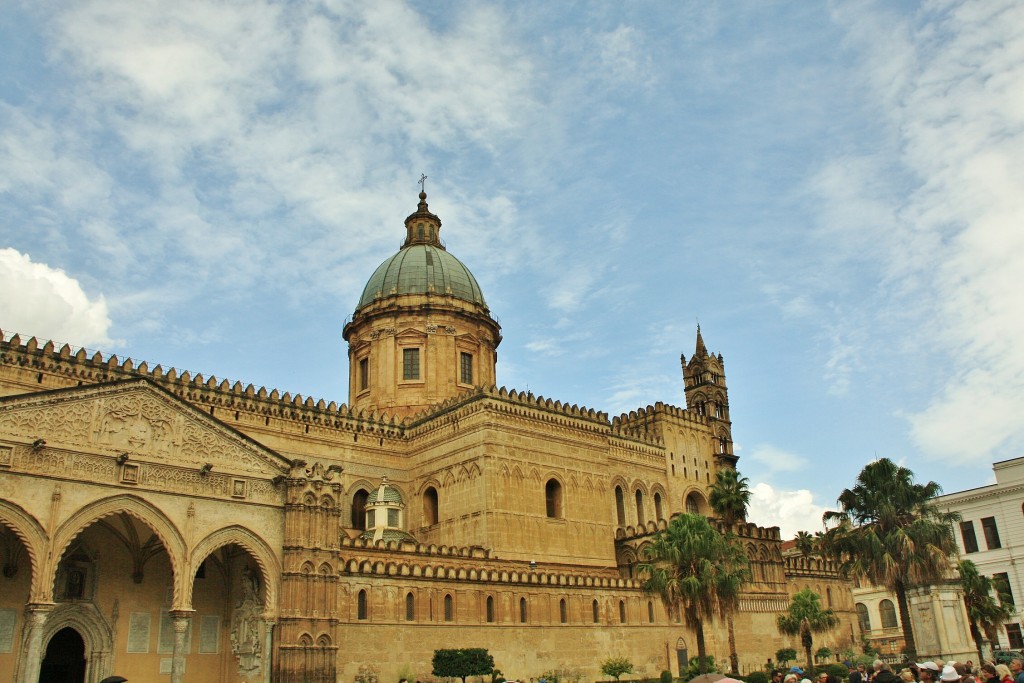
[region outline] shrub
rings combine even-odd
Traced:
[[[602,674],[613,677],[617,682],[622,674],[633,673],[633,665],[626,657],[612,657],[601,662],[600,667]]]
[[[769,675],[763,671],[755,671],[745,677],[746,683],[769,683],[770,679]]]
[[[819,671],[824,671],[840,680],[848,678],[849,674],[849,670],[844,664],[833,663],[819,668]]]
[[[673,678],[671,672],[667,670],[663,670],[660,675],[660,683],[673,683]]]

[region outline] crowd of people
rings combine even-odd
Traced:
[[[913,663],[895,673],[889,664],[880,660],[875,660],[870,670],[862,663],[851,669],[849,675],[849,683],[1024,683],[1024,660],[1014,658],[1009,664],[985,663],[976,668],[970,660],[963,663],[952,661],[928,661]],[[772,683],[812,683],[811,679],[805,677],[805,672],[802,668],[795,666],[786,671],[778,670],[772,671]],[[841,683],[835,675],[825,672],[819,672],[814,683]]]

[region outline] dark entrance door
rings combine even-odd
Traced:
[[[39,683],[84,683],[86,666],[85,653],[85,645],[81,636],[75,629],[68,627],[57,632],[51,639],[48,645],[40,669]]]

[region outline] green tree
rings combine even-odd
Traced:
[[[826,662],[832,658],[833,654],[832,650],[827,647],[820,647],[815,653],[815,657],[816,661],[821,662]]]
[[[809,557],[817,551],[815,537],[806,531],[800,531],[796,533],[795,542],[795,546],[802,556],[806,558]]]
[[[710,504],[715,513],[724,523],[728,540],[732,543],[736,543],[733,527],[736,520],[745,520],[751,495],[748,478],[741,477],[734,468],[724,468],[717,471],[715,480],[710,489]],[[738,657],[733,616],[738,606],[738,592],[733,595],[721,596],[723,612],[727,623],[728,642],[730,654],[730,670],[733,675],[738,675]]]
[[[707,657],[703,626],[705,621],[711,621],[716,614],[723,615],[736,604],[740,588],[749,578],[749,563],[745,553],[739,545],[731,542],[710,524],[705,517],[695,514],[681,514],[674,517],[666,528],[658,532],[644,551],[644,561],[638,568],[640,575],[645,577],[643,587],[646,592],[659,595],[671,614],[681,613],[687,625],[695,629],[700,673],[707,673]]]
[[[905,645],[905,653],[910,661],[916,660],[917,655],[907,597],[908,587],[930,583],[946,578],[952,571],[951,557],[957,550],[951,524],[959,519],[959,514],[940,511],[932,502],[942,488],[934,482],[916,484],[912,471],[883,458],[864,466],[853,488],[844,490],[837,499],[841,510],[825,512],[823,520],[828,528],[822,546],[825,554],[839,561],[841,569],[847,574],[887,588],[897,597]]]
[[[963,589],[965,603],[969,619],[971,633],[977,648],[979,661],[984,661],[982,652],[983,636],[994,642],[998,636],[997,628],[1012,617],[1013,612],[1003,604],[996,600],[992,594],[994,586],[990,578],[980,574],[975,564],[970,560],[961,560],[958,565],[958,571]]]
[[[809,672],[815,666],[812,657],[813,634],[832,630],[838,623],[838,619],[832,609],[822,609],[820,596],[807,587],[794,595],[786,613],[777,615],[777,627],[782,634],[800,637],[807,663],[806,667]]]
[[[481,676],[489,674],[494,670],[494,659],[485,648],[466,648],[464,649],[443,649],[435,650],[432,662],[433,670],[433,675],[441,677],[458,677],[465,683],[467,676]]]
[[[633,673],[633,665],[626,657],[612,657],[605,660],[600,663],[601,672],[606,675],[613,677],[617,682],[622,674]]]
[[[745,477],[741,477],[734,468],[724,468],[717,471],[715,481],[710,488],[709,502],[716,515],[722,520],[727,529],[731,530],[734,522],[745,520],[750,500],[752,494],[749,488],[749,480]]]
[[[783,666],[787,665],[791,661],[795,660],[797,654],[795,649],[791,648],[782,648],[777,650],[775,654],[777,662]]]

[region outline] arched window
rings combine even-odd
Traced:
[[[592,603],[592,613],[593,623],[598,624],[600,619],[599,604],[595,598]]]
[[[366,504],[369,494],[365,489],[358,489],[353,496],[351,525],[353,529],[366,530],[366,525],[365,515],[366,509]]]
[[[453,619],[453,600],[451,594],[446,594],[444,600],[444,620],[447,622],[451,622]]]
[[[565,599],[561,599],[559,604],[560,622],[564,624],[568,622],[567,615],[567,607]]]
[[[409,592],[406,597],[406,621],[413,621],[415,618],[415,602],[414,597],[412,592]]]
[[[494,608],[494,600],[492,596],[488,596],[486,602],[486,620],[488,623],[492,623],[495,621]]]
[[[367,594],[365,589],[359,591],[357,598],[357,618],[360,620],[366,620],[368,617]]]
[[[423,504],[424,526],[430,526],[438,523],[438,494],[436,489],[432,485],[424,491],[423,498]]]
[[[545,487],[546,513],[548,518],[562,518],[562,489],[561,485],[557,480],[552,478],[547,483]]]
[[[639,526],[645,523],[645,516],[642,491],[638,489],[635,493],[636,504],[637,522]]]
[[[615,486],[615,496],[617,519],[618,526],[625,526],[624,497],[622,488],[619,486]]]
[[[833,603],[831,587],[826,587],[826,601],[828,609],[833,607]]]
[[[649,623],[654,623],[655,619],[654,608],[652,601],[648,601],[647,605],[648,611]]]
[[[885,599],[879,603],[879,609],[881,620],[882,628],[896,628],[897,624],[896,611],[894,605],[891,600]]]
[[[861,603],[856,603],[856,612],[857,612],[860,629],[862,633],[869,633],[871,629],[869,612],[865,604]]]
[[[654,495],[654,500],[656,519],[659,520],[665,519],[664,518],[661,494],[656,492]],[[674,470],[674,464],[673,467]]]
[[[690,494],[686,499],[685,504],[686,512],[690,514],[699,514],[699,507],[696,498],[694,494]]]
[[[527,623],[527,602],[525,597],[520,599],[519,607],[520,613],[520,623]]]
[[[624,601],[619,601],[619,613],[620,623],[626,623],[626,609]]]

